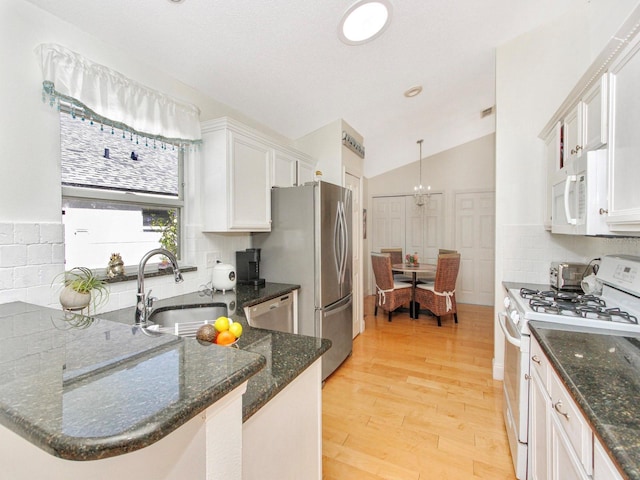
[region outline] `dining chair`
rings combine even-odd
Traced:
[[[427,283],[432,284],[435,280],[435,271],[430,273],[422,274],[418,275],[418,282],[421,283]],[[441,254],[458,253],[456,250],[446,249],[440,248],[438,252],[439,256]]]
[[[371,259],[376,285],[376,297],[374,313],[376,317],[379,307],[388,312],[388,321],[391,322],[392,312],[403,306],[408,305],[411,299],[412,287],[412,283],[400,282],[394,281],[392,270],[390,253],[383,253],[371,252]]]
[[[453,314],[455,323],[458,323],[457,312],[457,307],[455,293],[456,282],[460,264],[460,254],[456,253],[448,253],[444,254],[439,254],[437,263],[434,284],[419,284],[416,286],[415,297],[421,308],[428,310],[437,318],[438,326],[441,327],[441,316],[449,314]]]
[[[388,253],[391,258],[391,264],[397,264],[404,263],[403,254],[402,248],[381,248],[380,251],[382,253]],[[394,279],[394,281],[399,282],[412,282],[412,277],[406,275],[399,271],[392,270]]]

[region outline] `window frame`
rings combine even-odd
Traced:
[[[73,186],[64,185],[60,179],[61,190],[63,203],[65,198],[72,199],[79,199],[93,201],[104,201],[126,205],[130,205],[143,207],[168,208],[173,208],[177,209],[179,234],[178,251],[177,259],[181,260],[183,256],[184,234],[183,222],[184,220],[184,208],[185,204],[184,199],[184,153],[182,149],[178,149],[178,197],[167,195],[119,191],[115,190]]]

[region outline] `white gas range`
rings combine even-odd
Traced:
[[[612,255],[602,258],[596,277],[596,283],[602,287],[601,293],[588,295],[577,292],[558,291],[551,288],[509,288],[504,301],[505,311],[499,313],[499,324],[505,336],[504,383],[504,416],[517,479],[525,480],[527,476],[528,415],[529,411],[528,396],[530,365],[529,351],[530,335],[528,324],[530,320],[607,330],[611,332],[632,332],[640,335],[640,257]]]

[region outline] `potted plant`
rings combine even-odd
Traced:
[[[159,241],[162,247],[177,256],[178,232],[178,223],[175,210],[168,210],[168,218],[154,217],[152,221],[152,226],[160,228],[161,234]],[[161,262],[158,268],[166,268],[169,264],[167,257],[161,257]]]
[[[64,309],[73,311],[87,308],[92,304],[94,308],[94,310],[108,299],[109,293],[108,284],[102,279],[97,276],[91,269],[84,267],[75,267],[70,270],[63,272],[63,287],[60,296],[60,303]]]

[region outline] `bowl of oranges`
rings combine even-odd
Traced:
[[[243,327],[239,322],[235,322],[224,316],[220,316],[212,323],[206,323],[199,328],[196,333],[196,338],[202,342],[206,342],[224,346],[235,346],[243,331]]]

